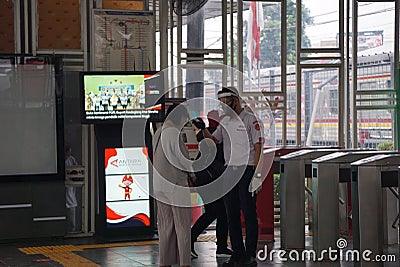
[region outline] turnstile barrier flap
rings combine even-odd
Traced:
[[[337,165],[339,169],[339,183],[351,182],[351,178],[350,165],[354,162],[359,161],[359,160],[371,157],[371,155],[376,155],[377,153],[382,154],[394,153],[390,151],[376,151],[370,150],[368,151],[355,151],[339,152],[330,154],[316,159],[312,161],[312,167],[317,169],[319,164],[330,164]],[[313,171],[313,172],[317,173],[317,170]],[[317,175],[313,175],[313,177],[317,177]]]
[[[361,159],[352,163],[351,164],[352,168],[354,165],[355,167],[363,165],[370,166],[377,166],[394,165],[399,164],[400,158],[400,154],[378,154],[380,155],[376,155],[369,157]]]
[[[327,155],[325,155],[316,159],[312,160],[312,163],[319,163],[328,161],[341,157],[350,153],[352,152],[335,152]]]
[[[292,152],[286,155],[282,156],[281,155],[281,159],[286,160],[284,159],[289,159],[297,157],[303,155],[307,154],[313,151],[316,151],[314,150],[300,150],[298,151]]]
[[[331,152],[333,153],[338,151],[338,149],[317,149],[315,150],[301,150],[290,153],[281,157],[281,159],[285,160],[289,159],[302,158],[306,159],[309,158],[315,158],[315,155],[312,154],[317,153],[325,154]]]
[[[344,151],[334,153],[323,156],[312,161],[312,163],[324,163],[341,164],[340,167],[349,167],[351,163],[355,162],[362,159],[377,155],[386,154],[396,154],[392,151],[384,151],[370,150],[366,150],[364,151],[348,151],[344,152]]]

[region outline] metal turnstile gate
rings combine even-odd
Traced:
[[[293,249],[305,249],[305,178],[311,178],[311,162],[312,160],[325,155],[339,151],[338,149],[324,149],[316,150],[302,150],[291,153],[281,157],[280,162],[280,210],[281,242],[281,248],[286,250]]]
[[[389,155],[378,155],[360,160],[351,164],[352,188],[352,204],[353,210],[352,214],[353,220],[353,249],[357,250],[361,253],[368,250],[373,253],[368,257],[372,259],[377,255],[382,255],[383,251],[383,246],[385,243],[389,244],[398,242],[398,232],[397,227],[393,228],[390,221],[384,222],[383,216],[395,219],[398,214],[397,207],[397,201],[390,191],[382,188],[389,188],[398,187],[398,167],[400,164],[400,154],[391,154]],[[366,262],[361,257],[360,266],[383,266],[383,262]]]
[[[327,250],[330,248],[336,248],[336,243],[340,236],[349,236],[349,223],[350,210],[348,210],[348,186],[351,182],[351,175],[350,164],[361,159],[369,157],[378,154],[388,154],[394,152],[370,151],[348,151],[346,152],[337,152],[316,159],[312,161],[312,172],[313,180],[312,184],[313,200],[313,247],[316,252],[320,254],[322,250]]]

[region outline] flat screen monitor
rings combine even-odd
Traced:
[[[164,97],[164,81],[162,72],[82,72],[80,77],[81,89],[81,105],[82,123],[95,123],[117,121],[121,121],[124,119],[149,119],[157,121],[161,121],[164,117],[165,109],[163,101]]]
[[[59,66],[58,61],[52,57],[32,57],[0,55],[0,123],[1,127],[0,136],[1,157],[0,164],[0,182],[13,182],[41,180],[65,179],[62,134],[63,130],[62,111],[62,98],[58,85],[62,84],[63,76],[58,74]]]
[[[145,227],[151,227],[149,184],[149,166],[147,148],[143,147],[132,147],[130,148],[105,148],[105,188],[106,220],[107,228]]]

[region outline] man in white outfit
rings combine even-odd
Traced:
[[[67,219],[67,232],[74,232],[77,230],[76,227],[76,210],[77,206],[76,191],[76,187],[72,186],[66,186],[66,197]],[[77,161],[73,155],[72,157],[72,151],[71,146],[67,144],[65,147],[65,166],[77,166],[79,165]],[[72,181],[68,176],[68,175],[73,174],[77,174],[77,171],[68,171],[70,172],[66,172],[66,181]]]

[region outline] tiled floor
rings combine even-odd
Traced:
[[[135,242],[113,243],[105,243],[92,237],[90,238],[61,238],[17,241],[2,243],[0,245],[0,266],[103,266],[122,267],[131,266],[135,267],[144,266],[158,266],[158,245],[157,240]],[[201,237],[203,242],[196,242],[196,250],[200,258],[192,260],[192,266],[201,266],[210,267],[222,265],[226,258],[218,258],[215,256],[216,248],[213,235],[206,235]],[[330,263],[298,262],[281,262],[275,257],[273,261],[265,260],[259,260],[258,266],[263,266],[312,267],[316,266],[329,267],[342,267],[353,266],[353,262]],[[385,254],[392,254],[396,256],[396,262],[386,263],[381,266],[390,267],[400,266],[399,245],[394,245],[385,249]],[[279,249],[280,245],[280,241],[277,237],[274,243],[259,242],[259,248],[263,249],[267,244],[269,252],[272,249]],[[306,249],[311,249],[311,237],[306,237]],[[351,241],[348,246],[351,247]]]

